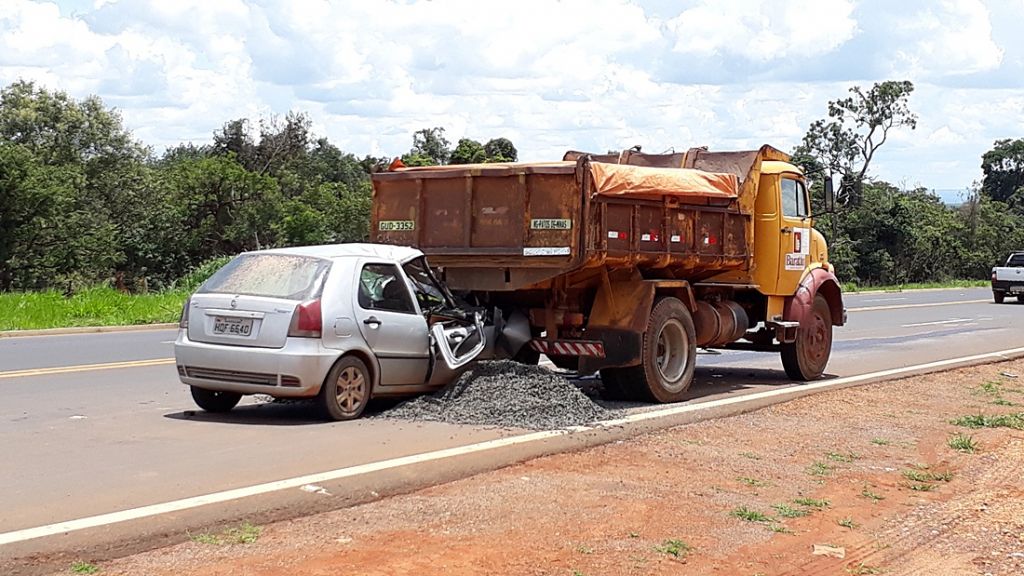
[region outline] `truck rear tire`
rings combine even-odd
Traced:
[[[994,301],[995,303],[1000,304],[1004,302],[1005,296],[1005,292],[1003,292],[993,291],[993,295]]]
[[[664,403],[678,402],[685,399],[686,392],[692,382],[696,363],[696,340],[694,324],[690,312],[678,298],[666,297],[657,301],[653,307],[647,328],[642,337],[641,365],[622,369],[616,375],[620,387],[632,393],[632,397],[637,400]]]
[[[627,386],[623,386],[624,378],[630,376],[622,373],[629,369],[618,368],[608,368],[599,370],[602,383],[601,397],[605,400],[612,401],[628,401],[633,399],[633,395],[631,389]]]
[[[805,381],[817,379],[822,375],[829,360],[832,343],[832,320],[830,308],[826,300],[821,294],[817,294],[809,315],[801,320],[796,340],[794,343],[782,344],[781,357],[786,374],[790,379]]]

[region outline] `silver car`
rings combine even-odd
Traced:
[[[344,244],[258,251],[240,254],[207,280],[185,303],[174,351],[180,380],[191,387],[193,399],[202,409],[216,413],[231,410],[245,394],[261,394],[279,398],[315,398],[324,416],[335,421],[359,418],[371,398],[422,392],[445,385],[488,347],[489,333],[480,314],[460,307],[431,271],[422,252],[411,248],[370,244]]]

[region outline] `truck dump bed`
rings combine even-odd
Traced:
[[[373,175],[372,237],[374,242],[415,246],[428,254],[433,265],[443,268],[447,284],[454,289],[500,291],[542,287],[553,278],[598,267],[636,267],[653,277],[700,279],[730,270],[749,268],[752,256],[753,206],[761,160],[789,158],[768,146],[757,151],[734,153],[712,153],[696,148],[684,154],[657,156],[632,153],[599,158],[622,163],[599,162],[589,155],[569,152],[563,162],[471,165],[402,169]]]

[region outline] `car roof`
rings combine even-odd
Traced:
[[[305,256],[327,259],[350,257],[365,257],[385,259],[391,261],[406,262],[424,255],[420,251],[412,247],[365,243],[349,243],[347,244],[317,245],[271,249],[247,252],[249,254],[283,254]]]

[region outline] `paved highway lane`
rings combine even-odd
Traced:
[[[10,374],[13,370],[170,358],[172,331],[0,339],[0,389],[5,400],[0,408],[0,461],[6,462],[0,481],[0,533],[20,529],[409,454],[472,443],[513,433],[488,429],[367,419],[346,423],[319,423],[307,405],[246,404],[225,417],[196,413],[186,388],[177,382],[172,364],[98,369],[64,373]],[[850,323],[837,331],[830,374],[849,375],[1024,345],[1024,304],[992,305],[988,289],[849,295]],[[699,355],[694,401],[794,384],[785,379],[777,354],[731,352]]]

